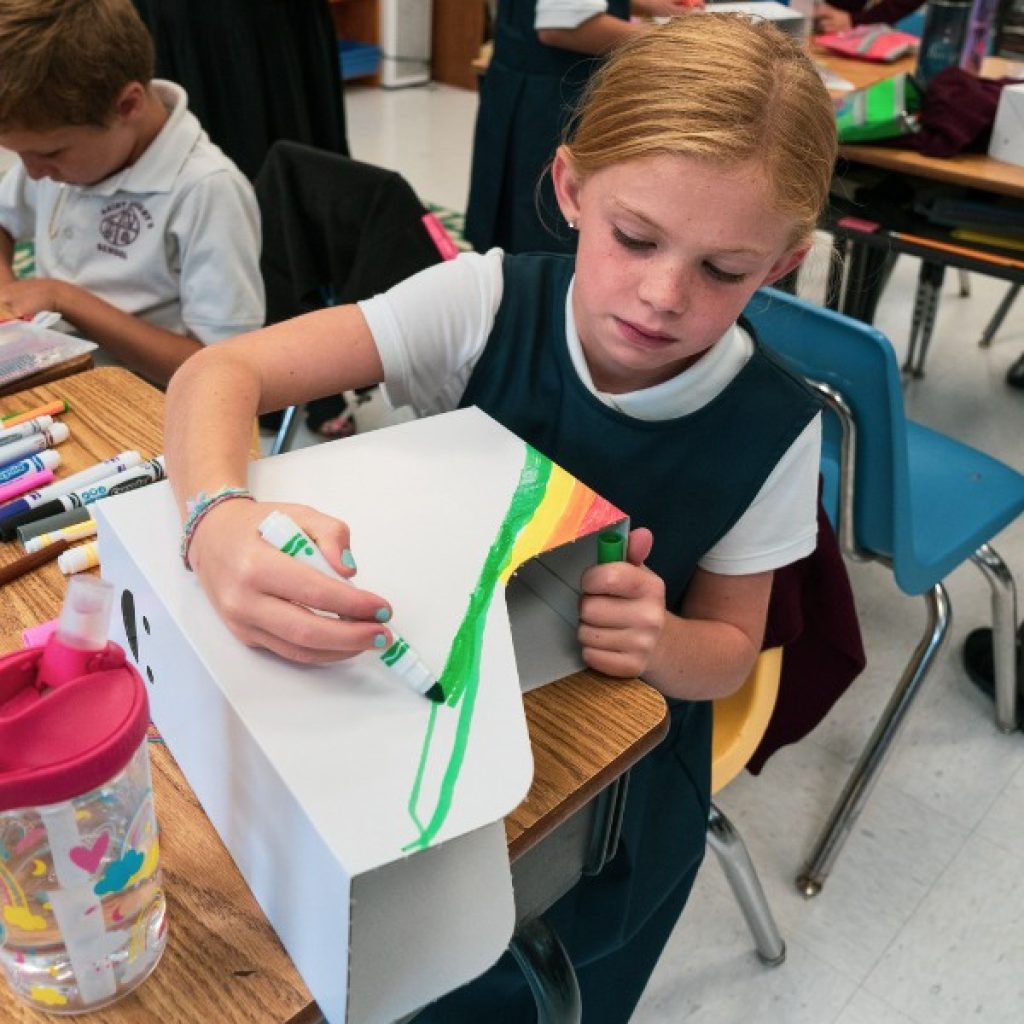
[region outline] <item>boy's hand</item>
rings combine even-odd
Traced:
[[[848,12],[831,6],[827,4],[820,4],[815,7],[814,22],[815,31],[820,33],[847,32],[852,26],[852,18]]]
[[[345,524],[305,506],[270,504],[238,499],[224,502],[211,509],[197,524],[189,550],[189,560],[213,605],[232,633],[248,646],[265,648],[287,659],[303,663],[326,663],[348,658],[366,650],[381,652],[392,643],[392,636],[383,622],[390,618],[390,606],[382,598],[332,578],[285,555],[260,537],[258,526],[275,507],[284,511],[313,539],[331,565],[347,579],[355,570],[342,562],[342,552],[349,548],[349,531]],[[316,615],[310,608],[330,612],[332,616]]]
[[[664,581],[643,564],[652,549],[653,537],[649,530],[641,528],[630,532],[626,561],[591,566],[583,575],[581,581],[580,622],[578,632],[584,662],[591,668],[611,676],[628,677],[640,676],[645,672],[659,644],[666,618]]]
[[[53,278],[31,278],[0,284],[0,303],[8,307],[19,317],[31,317],[41,312],[48,311],[64,313],[66,291],[75,286]]]

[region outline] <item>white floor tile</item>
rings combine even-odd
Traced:
[[[779,967],[765,967],[757,959],[750,935],[717,865],[709,862],[702,871],[681,922],[677,927],[632,1020],[634,1024],[729,1024],[748,1021],[760,1024],[821,1024],[832,1020],[838,1007],[845,1005],[855,989],[855,983],[796,941],[787,941],[787,960]]]
[[[742,775],[723,791],[717,801],[744,837],[785,941],[798,941],[853,982],[862,982],[966,841],[969,830],[917,803],[884,778],[876,787],[820,895],[809,900],[796,890],[795,880],[846,777],[846,766],[822,748],[806,740],[773,756],[760,777]],[[705,872],[717,870],[716,864],[707,864]]]
[[[988,812],[978,825],[975,834],[1010,852],[1018,858],[1024,861],[1024,767],[1021,767],[1013,776],[997,797]],[[1019,733],[1016,737],[1020,746],[1020,738]]]
[[[966,1020],[989,1024],[1019,1024],[1024,1006],[1024,904],[1021,899],[1020,876],[1024,861],[985,839],[976,836],[968,842],[950,868],[935,885],[879,965],[868,978],[865,987],[916,1020],[933,1024],[963,1024]]]
[[[834,1024],[919,1024],[911,1018],[900,1012],[881,999],[860,989],[836,1019]]]

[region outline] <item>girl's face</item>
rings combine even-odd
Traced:
[[[560,208],[568,221],[575,221],[579,232],[573,307],[577,329],[595,386],[606,393],[622,393],[649,387],[670,379],[692,364],[726,332],[758,287],[776,281],[798,265],[808,246],[791,246],[795,219],[778,211],[756,160],[733,168],[666,153],[612,165],[583,178],[577,174],[564,148],[557,153],[552,172]]]

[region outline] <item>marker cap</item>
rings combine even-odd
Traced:
[[[597,560],[599,564],[604,564],[623,560],[625,552],[625,539],[620,533],[607,529],[598,535],[598,556]]]
[[[70,437],[70,430],[66,423],[60,422],[54,422],[50,427],[46,428],[46,432],[52,444],[59,444],[66,440]]]
[[[58,556],[57,563],[60,571],[66,575],[71,575],[94,567],[99,565],[99,551],[98,542],[93,541],[71,548]]]

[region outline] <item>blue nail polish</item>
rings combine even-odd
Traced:
[[[391,612],[389,609],[381,607],[375,612],[375,617],[378,622],[385,623],[391,619]]]
[[[343,565],[353,570],[356,570],[356,563],[354,558],[350,549],[346,548],[342,551],[341,560]]]
[[[374,639],[374,646],[377,648],[382,648],[386,646],[387,640],[386,636],[382,634],[377,634]]]

